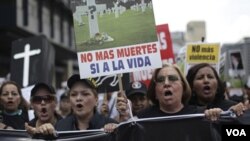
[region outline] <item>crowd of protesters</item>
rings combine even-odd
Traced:
[[[68,90],[57,99],[55,89],[51,86],[45,83],[37,83],[32,89],[29,103],[23,97],[20,86],[15,81],[7,81],[0,85],[0,112],[1,116],[0,129],[18,129],[25,130],[34,137],[39,138],[42,136],[56,136],[54,131],[69,131],[80,130],[99,129],[103,128],[107,132],[113,132],[120,122],[124,122],[134,117],[141,118],[160,117],[167,116],[203,113],[208,120],[212,121],[216,121],[220,118],[220,114],[224,111],[229,110],[236,114],[237,118],[231,123],[238,124],[250,124],[245,120],[240,118],[249,108],[250,90],[250,86],[246,83],[243,91],[246,96],[245,101],[235,101],[225,98],[226,86],[221,80],[215,69],[207,63],[201,63],[190,68],[185,78],[179,68],[175,65],[166,64],[161,68],[156,69],[148,87],[142,82],[131,82],[128,89],[123,91],[119,91],[102,95],[101,100],[97,90],[97,86],[94,79],[90,78],[83,79],[77,74],[72,75],[67,81]],[[28,112],[30,109],[34,110],[34,118],[29,120]],[[220,125],[216,125],[218,128]]]

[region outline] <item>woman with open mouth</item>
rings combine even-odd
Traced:
[[[237,103],[233,101],[227,100],[224,97],[225,88],[219,77],[219,76],[216,70],[210,64],[206,63],[200,63],[190,68],[188,72],[186,77],[192,90],[192,97],[189,104],[193,105],[202,106],[208,109],[211,108],[220,108],[225,111],[230,109],[231,110],[238,116],[242,115],[246,108],[243,103]]]
[[[29,107],[22,95],[21,88],[16,82],[12,81],[6,81],[1,85],[0,92],[1,109],[0,113],[1,119],[4,125],[6,126],[3,126],[3,129],[7,129],[11,128],[18,129],[24,129],[24,123],[29,121],[28,114],[27,110],[28,112]]]
[[[218,131],[218,133],[221,133],[221,126],[225,124],[249,124],[249,116],[247,117],[244,113],[247,108],[242,102],[238,103],[230,100],[226,100],[224,96],[225,91],[225,87],[221,80],[220,79],[218,74],[214,67],[207,63],[199,63],[201,64],[197,64],[190,68],[188,72],[186,77],[192,90],[192,97],[190,101],[190,104],[206,108],[206,109],[213,108],[219,108],[225,111],[229,110],[234,112],[238,118],[234,118],[225,120],[225,119],[213,124],[214,126]]]
[[[97,103],[98,99],[97,92],[97,87],[94,81],[94,79],[82,79],[81,80],[80,75],[76,74],[77,75],[73,75],[68,79],[67,83],[69,90],[68,96],[69,96],[70,103],[72,107],[73,113],[65,118],[58,121],[54,127],[51,123],[45,124],[44,124],[38,128],[33,129],[27,128],[27,130],[34,130],[33,134],[52,135],[56,136],[56,131],[72,131],[81,130],[100,129],[102,128],[107,129],[106,132],[112,132],[114,128],[112,123],[117,123],[116,121],[110,118],[100,115],[96,110]],[[42,109],[41,113],[45,112]],[[106,126],[107,128],[103,128]]]
[[[159,121],[164,118],[173,118],[168,122],[160,122],[161,126],[165,126],[171,128],[177,131],[182,130],[182,128],[178,129],[179,128],[169,124],[171,120],[178,125],[178,121],[176,122],[177,119],[174,119],[174,117],[183,118],[181,117],[189,116],[191,117],[198,114],[203,114],[205,118],[209,121],[204,123],[203,118],[197,120],[197,122],[202,122],[202,125],[207,129],[208,133],[203,133],[208,136],[212,139],[219,139],[219,137],[215,131],[217,131],[211,126],[213,121],[217,121],[220,117],[220,116],[223,111],[219,108],[205,109],[197,106],[189,105],[188,103],[191,96],[191,90],[188,83],[178,67],[178,66],[170,64],[164,64],[162,68],[159,68],[155,70],[152,78],[149,85],[147,93],[147,97],[152,101],[152,105],[137,114],[138,120],[144,120],[154,119],[154,121]],[[129,105],[125,98],[117,98],[117,108],[118,112],[121,112],[121,115],[128,115],[123,113]],[[173,140],[184,140],[183,134],[178,135],[169,133],[169,137]],[[147,136],[147,138],[156,138],[160,139],[161,134],[168,134],[168,132],[160,131],[156,130],[158,136]],[[143,127],[146,127],[145,131],[147,134],[148,127],[142,125],[138,125],[138,132],[142,135],[146,135],[142,133],[144,131]],[[190,136],[184,139],[186,140],[192,140],[192,136]],[[133,122],[136,118],[129,117]],[[184,123],[183,127],[187,126]],[[211,133],[216,133],[212,135]]]
[[[116,123],[116,121],[109,118],[103,116],[98,113],[96,109],[97,103],[98,105],[97,87],[94,81],[94,79],[82,79],[81,80],[80,75],[73,75],[68,79],[67,84],[70,90],[69,91],[69,97],[71,105],[72,105],[73,115],[69,117],[64,120],[61,120],[58,124],[58,126],[56,126],[57,130],[63,131],[72,130],[79,130],[98,129],[103,128],[106,123]]]
[[[165,64],[162,68],[156,69],[153,76],[148,89],[148,96],[151,100],[154,105],[151,107],[142,112],[137,115],[140,118],[156,117],[165,116],[181,115],[188,114],[202,113],[205,112],[207,118],[211,120],[217,120],[221,111],[220,109],[212,109],[205,111],[204,110],[204,109],[197,108],[196,106],[192,106],[188,105],[188,102],[190,98],[191,94],[191,90],[185,78],[178,67],[179,66],[169,64]]]
[[[222,110],[218,108],[206,110],[202,108],[198,108],[197,106],[192,106],[188,105],[189,100],[191,96],[191,90],[188,83],[180,70],[177,65],[168,64],[164,64],[162,68],[159,68],[155,70],[152,78],[150,82],[147,94],[148,98],[152,101],[152,106],[151,106],[140,112],[137,115],[138,118],[147,118],[156,117],[169,116],[200,113],[205,113],[206,117],[211,120],[217,120]],[[119,112],[127,110],[127,103],[126,99],[118,98],[117,103],[117,109]],[[126,115],[123,112],[122,115]]]
[[[44,136],[37,134],[36,133],[36,128],[38,128],[42,127],[46,124],[51,124],[51,126],[55,126],[56,122],[58,122],[61,118],[61,116],[60,115],[56,113],[56,108],[57,102],[55,89],[51,86],[45,83],[40,83],[40,82],[35,84],[31,91],[31,100],[30,98],[32,108],[34,109],[34,113],[35,117],[25,125],[26,129],[28,132],[28,133],[32,134],[34,138],[41,138]]]

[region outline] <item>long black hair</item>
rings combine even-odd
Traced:
[[[225,99],[224,95],[225,89],[225,85],[224,87],[223,83],[219,77],[219,76],[217,72],[214,67],[213,68],[210,64],[206,63],[201,63],[196,65],[195,65],[189,69],[188,73],[187,74],[186,78],[191,88],[192,92],[192,96],[189,103],[192,105],[198,105],[198,102],[197,97],[195,93],[195,89],[194,91],[193,86],[194,79],[197,74],[197,72],[201,69],[205,67],[207,67],[211,68],[216,78],[218,86],[217,85],[217,89],[216,92],[215,97],[211,104],[214,105],[216,105]]]
[[[0,88],[0,95],[2,95],[3,89],[6,85],[13,85],[17,88],[18,92],[19,96],[20,94],[21,101],[19,105],[18,104],[18,109],[23,109],[21,110],[27,111],[29,109],[29,105],[28,103],[24,98],[22,94],[21,88],[19,84],[14,81],[6,81],[3,83],[2,84]],[[3,105],[0,104],[1,110],[3,110]]]

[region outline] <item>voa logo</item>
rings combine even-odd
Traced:
[[[244,129],[226,129],[227,135],[228,136],[232,136],[230,135],[235,136],[246,136],[246,133]]]

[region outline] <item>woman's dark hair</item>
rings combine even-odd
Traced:
[[[16,86],[21,99],[21,101],[18,107],[18,109],[21,109],[27,111],[29,108],[29,104],[28,103],[24,98],[21,91],[21,87],[14,81],[6,81],[1,85],[0,90],[0,95],[2,95],[3,89],[6,85],[11,85],[9,84]],[[3,110],[3,107],[0,103],[1,110]]]
[[[147,97],[150,99],[153,104],[158,105],[159,105],[159,101],[156,98],[156,93],[155,91],[156,83],[155,81],[161,69],[165,68],[166,67],[171,67],[175,69],[178,73],[181,79],[183,87],[182,102],[183,104],[187,104],[191,96],[191,90],[189,85],[186,79],[177,65],[168,64],[164,64],[162,68],[159,68],[155,70],[152,78],[149,85],[147,93]]]
[[[191,88],[192,92],[192,96],[190,100],[190,104],[195,105],[199,104],[198,103],[197,97],[195,93],[195,90],[193,88],[193,84],[195,77],[196,76],[198,71],[203,68],[206,67],[207,67],[211,68],[216,78],[218,84],[216,92],[215,97],[212,103],[216,104],[225,99],[224,95],[225,89],[225,87],[218,74],[214,67],[213,68],[210,64],[206,63],[202,63],[195,65],[189,69],[186,77],[189,84]]]

